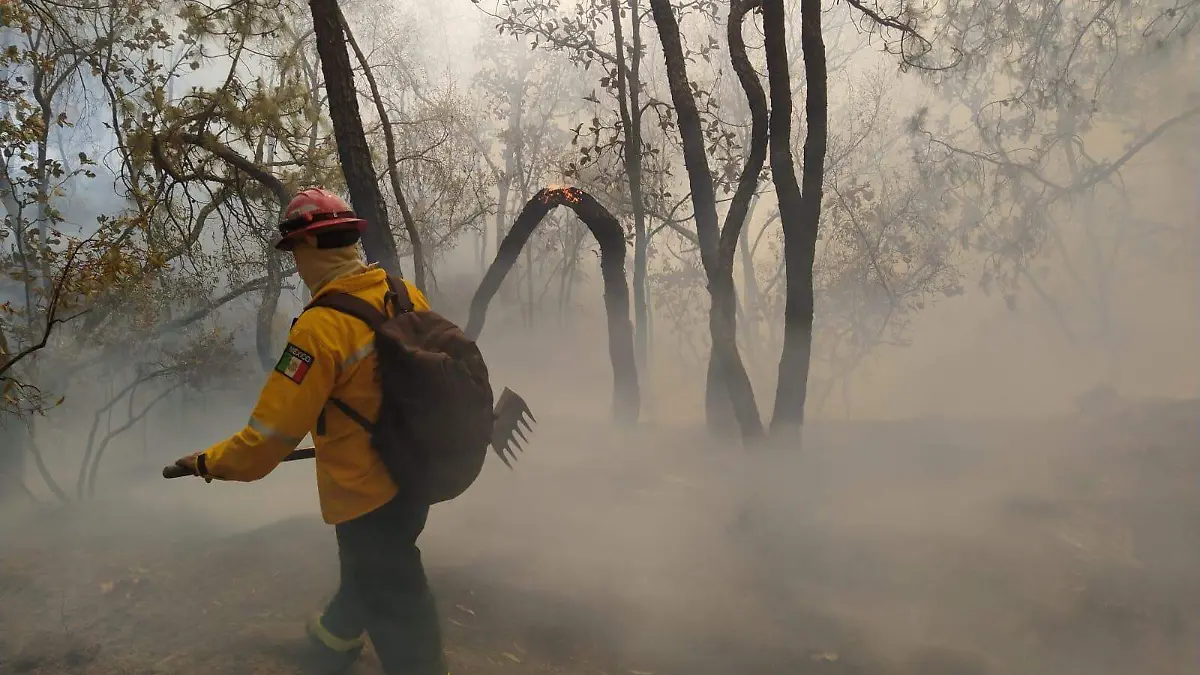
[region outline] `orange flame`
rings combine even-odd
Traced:
[[[560,199],[565,202],[577,204],[581,201],[582,195],[582,191],[578,188],[567,185],[552,184],[543,189],[541,199],[543,203],[549,203],[555,199]]]

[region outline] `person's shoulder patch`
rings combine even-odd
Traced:
[[[282,356],[275,366],[275,370],[294,382],[300,385],[313,363],[314,359],[312,355],[289,342],[286,347]]]

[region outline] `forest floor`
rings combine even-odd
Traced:
[[[1181,675],[1198,673],[1200,622],[1200,401],[1134,406],[1103,416],[1024,422],[931,420],[813,426],[803,452],[786,457],[751,457],[664,430],[619,438],[546,424],[512,475],[491,466],[476,490],[434,512],[422,543],[455,675],[529,674],[614,675]],[[309,510],[284,518],[293,504],[312,499],[310,470],[286,468],[254,487],[148,482],[89,507],[34,511],[0,524],[0,671],[7,675],[285,674],[303,672],[302,622],[331,592],[337,572],[332,531]],[[354,672],[380,673],[369,652]]]

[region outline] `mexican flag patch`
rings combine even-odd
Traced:
[[[284,352],[274,369],[297,384],[301,383],[313,362],[313,356],[291,343],[288,343]]]

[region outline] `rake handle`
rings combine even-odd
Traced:
[[[315,448],[308,447],[294,450],[287,455],[282,461],[286,462],[300,460],[315,458]],[[171,464],[163,468],[162,473],[163,478],[168,479],[178,478],[193,475],[190,471],[175,464]]]

